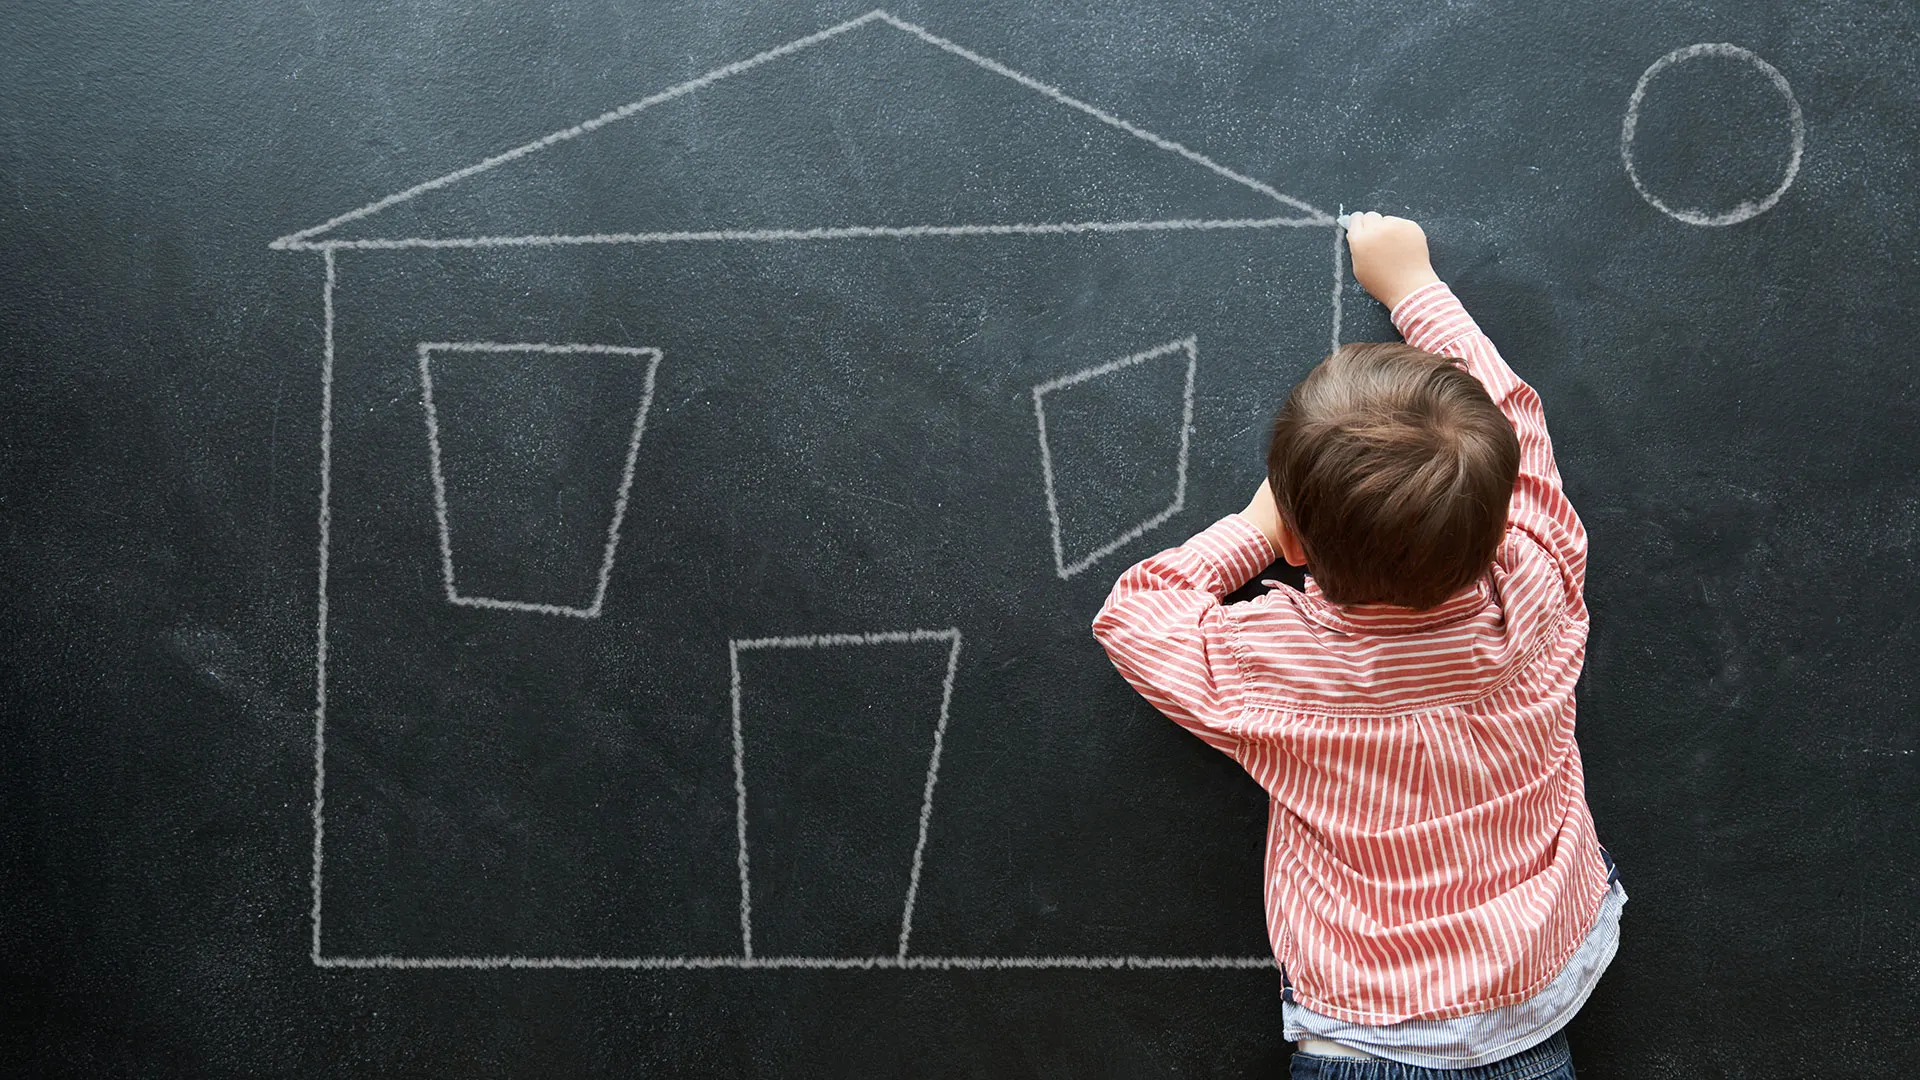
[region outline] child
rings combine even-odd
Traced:
[[[1623,892],[1595,836],[1574,735],[1574,691],[1587,639],[1585,531],[1562,489],[1537,394],[1513,373],[1431,267],[1424,233],[1412,220],[1356,213],[1347,235],[1356,279],[1390,311],[1407,344],[1345,344],[1294,388],[1275,421],[1266,479],[1247,508],[1123,573],[1093,627],[1119,672],[1159,710],[1241,763],[1271,796],[1265,875],[1269,935],[1283,975],[1285,1038],[1299,1043],[1294,1078],[1468,1076],[1527,1078],[1574,1076],[1561,1029],[1586,999],[1616,950]],[[1221,602],[1278,556],[1309,571],[1305,592],[1281,586],[1244,605]]]

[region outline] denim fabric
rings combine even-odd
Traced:
[[[1462,1069],[1439,1069],[1408,1065],[1382,1060],[1366,1060],[1326,1057],[1297,1053],[1291,1057],[1290,1080],[1573,1080],[1575,1073],[1564,1033],[1556,1033],[1546,1041],[1520,1053],[1490,1064]]]

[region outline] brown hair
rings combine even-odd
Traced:
[[[1268,458],[1269,476],[1280,515],[1305,546],[1310,569],[1324,597],[1337,604],[1384,603],[1416,609],[1433,608],[1486,572],[1504,533],[1510,497],[1517,478],[1520,451],[1514,429],[1476,378],[1448,359],[1399,343],[1349,343],[1338,348],[1295,387],[1276,417]]]

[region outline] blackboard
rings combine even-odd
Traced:
[[[894,9],[737,2],[635,6],[37,5],[16,11],[0,54],[4,373],[0,458],[0,692],[8,1071],[29,1075],[1274,1076],[1288,1057],[1259,905],[1264,799],[1236,767],[1153,713],[1112,673],[1086,626],[1117,572],[1245,503],[1278,398],[1335,341],[1388,337],[1385,314],[1345,277],[1333,214],[1343,206],[1408,214],[1427,225],[1440,269],[1546,403],[1566,484],[1591,531],[1593,632],[1579,706],[1590,803],[1630,891],[1619,958],[1569,1032],[1582,1076],[1905,1076],[1920,1058],[1915,689],[1916,387],[1916,14],[1878,5],[1474,5],[1400,11],[1359,4],[917,4]]]

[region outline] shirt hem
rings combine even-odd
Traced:
[[[1295,1003],[1316,1013],[1347,1023],[1366,1026],[1385,1026],[1411,1020],[1442,1021],[1493,1010],[1526,1001],[1540,992],[1558,976],[1586,940],[1613,885],[1604,869],[1598,879],[1599,887],[1591,902],[1591,911],[1584,923],[1588,930],[1576,937],[1548,963],[1547,974],[1522,989],[1484,999],[1448,1006],[1430,1012],[1402,1015],[1363,1012],[1344,1008],[1317,999],[1303,992],[1297,980],[1292,987]],[[1604,867],[1597,844],[1593,848],[1594,859]]]
[[[1461,1069],[1481,1067],[1529,1050],[1551,1038],[1566,1026],[1586,1003],[1616,956],[1619,948],[1619,916],[1628,898],[1624,890],[1610,881],[1602,899],[1600,913],[1605,913],[1616,888],[1620,894],[1604,956],[1600,959],[1595,972],[1578,993],[1543,1023],[1498,1045],[1457,1056],[1426,1052],[1419,1049],[1355,1037],[1352,1032],[1332,1033],[1317,1032],[1293,1023],[1290,1017],[1284,1024],[1283,1035],[1289,1041],[1297,1042],[1302,1037],[1328,1040],[1402,1064],[1431,1069]],[[1584,939],[1568,959],[1569,963],[1588,942]],[[1440,1022],[1461,1017],[1437,1018]]]

